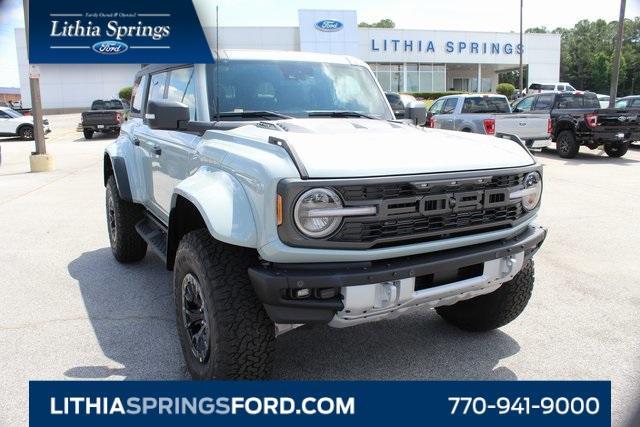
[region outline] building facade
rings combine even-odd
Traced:
[[[525,34],[520,47],[518,33],[451,31],[439,31],[424,29],[390,29],[357,27],[357,11],[343,10],[300,10],[298,27],[222,27],[218,29],[205,27],[205,33],[212,49],[218,43],[221,48],[288,50],[353,55],[368,63],[385,90],[397,92],[441,92],[451,90],[477,92],[491,92],[496,90],[499,73],[517,69],[521,49],[530,82],[554,82],[559,80],[560,62],[560,34]],[[140,65],[99,65],[43,64],[41,68],[41,87],[43,108],[49,112],[77,111],[88,106],[93,99],[116,97],[119,89],[129,85]],[[30,104],[26,43],[23,29],[16,29],[16,40],[23,104]]]

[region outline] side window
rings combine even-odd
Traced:
[[[0,118],[11,118],[8,114],[3,111],[0,111]]]
[[[577,109],[582,108],[583,105],[582,98],[574,95],[567,95],[562,97],[558,100],[557,107],[559,109]]]
[[[432,114],[440,114],[445,101],[444,99],[440,99],[434,102],[434,103],[429,110]]]
[[[600,104],[598,99],[596,95],[591,94],[582,97],[583,99],[583,103],[582,107],[585,108],[600,108]]]
[[[142,109],[144,93],[147,81],[147,74],[137,78],[132,89],[131,114],[140,114]]]
[[[535,97],[531,96],[532,97],[527,97],[523,99],[513,108],[519,112],[522,112],[531,111]]]
[[[565,85],[557,85],[557,89],[556,90],[560,91],[564,91],[566,90]]]
[[[169,100],[181,102],[189,106],[190,116],[191,121],[196,119],[196,106],[195,89],[194,68],[192,67],[171,70],[167,89],[167,99]]]
[[[640,108],[640,98],[637,98],[632,100],[630,105],[634,108]]]
[[[456,107],[458,99],[456,98],[450,98],[445,101],[443,109],[442,114],[452,114],[454,111]]]
[[[576,90],[573,86],[569,85],[567,85],[566,88],[567,91],[576,91]]]
[[[165,91],[167,75],[167,72],[162,72],[151,76],[148,99],[152,100],[165,99]]]
[[[537,99],[537,100],[535,104],[534,110],[539,111],[543,111],[550,110],[553,102],[553,95],[540,95]]]

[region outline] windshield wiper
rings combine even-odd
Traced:
[[[290,119],[293,117],[282,114],[270,111],[230,111],[226,112],[214,113],[215,118],[219,115],[222,118],[234,117],[247,118],[254,118],[258,117],[269,118],[286,119]]]
[[[324,110],[320,111],[307,111],[309,117],[331,117],[342,118],[351,117],[364,118],[376,120],[376,118],[372,116],[361,113],[355,111],[351,111],[335,110],[334,111],[328,110]]]

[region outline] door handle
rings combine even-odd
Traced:
[[[134,137],[132,140],[132,141],[135,146],[139,146],[140,144],[140,140],[138,138]]]
[[[156,145],[154,145],[152,149],[154,154],[159,156],[160,154],[161,156],[162,151],[160,147]]]

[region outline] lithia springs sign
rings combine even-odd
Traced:
[[[521,50],[524,51],[524,47],[519,44],[513,43],[462,41],[446,41],[443,46],[439,46],[432,41],[428,40],[374,39],[370,39],[370,51],[411,52],[416,52],[435,53],[438,48],[449,54],[457,53],[460,54],[479,54],[483,55],[487,54],[494,55],[504,54],[509,55],[519,55]]]

